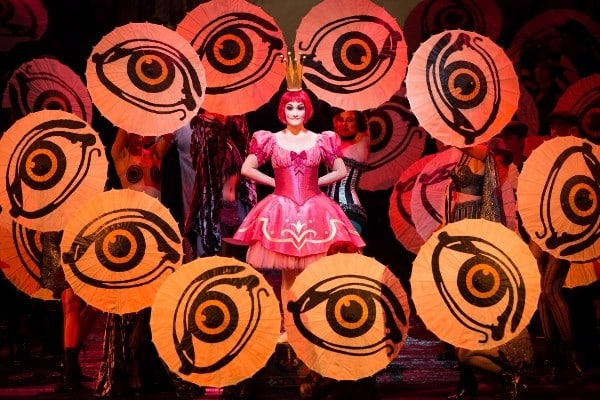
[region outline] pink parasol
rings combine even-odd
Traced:
[[[58,60],[53,58],[44,57],[31,60],[21,65],[18,69],[14,71],[8,82],[2,98],[2,107],[12,110],[13,118],[18,119],[33,111],[40,111],[45,109],[60,110],[74,114],[88,123],[92,124],[92,101],[85,85],[79,76],[70,68]]]
[[[304,55],[304,83],[317,97],[333,106],[348,110],[364,110],[377,107],[389,99],[399,90],[405,75],[408,61],[407,49],[402,30],[395,19],[382,7],[369,0],[324,0],[312,8],[302,19],[297,29],[294,47],[298,55]]]
[[[286,71],[280,57],[287,53],[283,34],[274,19],[258,6],[244,0],[214,0],[199,5],[190,11],[177,26],[176,32],[190,42],[200,58],[205,69],[207,85],[205,98],[201,107],[209,111],[225,115],[238,115],[253,111],[269,101],[281,86]]]
[[[101,39],[94,47],[87,61],[86,74],[88,89],[94,103],[101,113],[116,126],[141,135],[155,136],[172,132],[184,125],[196,115],[202,103],[206,85],[204,69],[194,49],[189,42],[176,32],[161,25],[149,23],[131,23],[115,28]]]
[[[451,30],[435,35],[423,42],[415,52],[409,65],[406,79],[407,93],[412,110],[423,127],[434,137],[446,144],[458,147],[464,147],[484,142],[499,133],[512,118],[517,109],[520,90],[518,78],[513,67],[512,61],[508,58],[503,49],[490,39],[477,33],[460,30]]]
[[[403,85],[400,90],[388,101],[373,110],[366,112],[371,140],[367,162],[367,168],[363,173],[359,182],[360,188],[364,190],[386,190],[393,186],[402,172],[414,161],[418,160],[423,152],[427,135],[424,129],[420,127],[416,118],[410,110]]]
[[[417,231],[412,217],[411,202],[414,187],[421,171],[435,156],[435,154],[429,154],[412,163],[408,168],[403,171],[395,186],[390,198],[389,213],[391,228],[399,242],[409,251],[416,254],[425,241]]]

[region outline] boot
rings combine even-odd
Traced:
[[[78,348],[67,348],[64,352],[64,363],[61,381],[53,390],[57,393],[65,393],[78,391],[81,387],[81,368],[78,361]]]
[[[521,382],[521,376],[517,373],[504,370],[499,373],[502,379],[503,389],[503,393],[499,398],[506,400],[516,400],[520,398],[520,390],[525,387]]]
[[[578,356],[572,346],[567,346],[565,350],[565,370],[564,379],[567,384],[572,385],[581,383],[583,380],[583,370],[578,360]]]
[[[449,400],[453,400],[474,399],[477,391],[478,385],[475,375],[471,367],[466,365],[462,363],[459,363],[459,382],[455,393],[448,396],[447,399]]]
[[[554,384],[558,382],[559,378],[560,370],[562,369],[561,358],[560,350],[558,345],[552,342],[547,342],[547,359],[544,361],[545,371],[543,376],[539,378],[539,384]]]

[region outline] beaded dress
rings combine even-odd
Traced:
[[[250,153],[255,154],[260,166],[270,159],[274,172],[275,190],[252,208],[233,238],[249,243],[247,262],[258,268],[303,269],[312,262],[325,255],[331,244],[340,241],[349,241],[359,248],[365,247],[365,243],[339,205],[318,188],[319,166],[323,161],[330,169],[338,156],[340,140],[334,132],[328,131],[315,135],[315,142],[313,146],[298,153],[280,146],[277,141],[277,133],[266,131],[258,131],[253,136],[250,147]]]

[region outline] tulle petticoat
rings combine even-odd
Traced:
[[[271,251],[263,246],[259,240],[250,245],[247,252],[246,261],[248,263],[257,269],[276,269],[301,270],[305,269],[308,265],[326,255],[326,253],[320,253],[301,257],[297,257]]]

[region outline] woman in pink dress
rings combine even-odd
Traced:
[[[347,172],[339,150],[340,139],[333,131],[326,131],[320,134],[307,130],[303,124],[312,116],[313,110],[308,94],[302,90],[288,90],[283,94],[278,107],[278,117],[287,127],[279,132],[257,131],[252,137],[249,153],[241,168],[241,174],[260,184],[274,187],[274,192],[266,197],[250,210],[233,238],[249,243],[246,262],[259,269],[277,268],[282,270],[282,303],[285,311],[286,294],[298,274],[310,263],[326,255],[329,247],[335,242],[346,241],[353,243],[359,249],[366,245],[341,208],[319,189],[344,178]],[[274,177],[269,176],[257,169],[270,159],[274,172]],[[319,177],[319,165],[325,162],[329,172]]]

